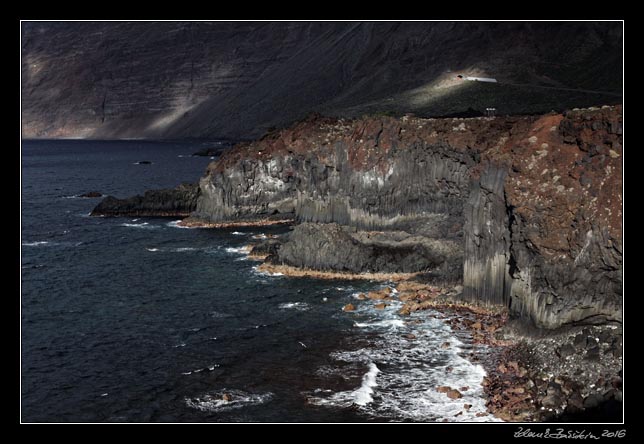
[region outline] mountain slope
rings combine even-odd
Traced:
[[[172,138],[251,138],[263,134],[269,127],[286,125],[313,111],[348,117],[369,113],[440,115],[496,107],[501,114],[538,112],[598,104],[621,102],[622,56],[622,24],[618,22],[584,23],[382,22],[24,22],[22,32],[22,103],[23,137]],[[456,79],[456,73],[497,77],[498,84],[467,82]]]

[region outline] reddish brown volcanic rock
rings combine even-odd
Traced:
[[[211,164],[200,184],[202,193],[192,218],[209,222],[270,217],[295,218],[302,223],[270,258],[273,262],[312,269],[356,272],[429,272],[436,278],[463,282],[465,296],[472,300],[511,306],[512,311],[546,328],[583,320],[621,320],[622,117],[621,106],[586,109],[540,116],[455,119],[438,119],[374,117],[355,120],[333,119],[314,115],[286,129],[273,132],[256,142],[240,144]]]

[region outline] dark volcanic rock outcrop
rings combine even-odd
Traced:
[[[81,194],[79,197],[84,198],[98,198],[103,196],[102,193],[101,193],[97,191],[92,191]]]
[[[281,263],[293,266],[323,270],[332,270],[351,273],[413,273],[436,269],[443,266],[442,278],[456,280],[461,277],[462,250],[460,242],[434,239],[398,231],[392,231],[385,233],[359,231],[333,223],[329,224],[318,224],[304,223],[296,226],[285,242],[271,260],[275,263]]]
[[[22,22],[22,64],[21,68],[22,128],[24,137],[163,138],[220,138],[245,139],[263,135],[270,127],[281,127],[303,117],[312,110],[344,117],[355,117],[367,113],[445,115],[495,107],[499,114],[542,112],[598,103],[621,103],[623,23],[617,22],[172,22]],[[455,77],[459,74],[498,78],[498,83],[466,82]]]
[[[274,263],[324,270],[359,272],[432,271],[438,279],[463,278],[464,296],[473,300],[509,306],[514,313],[549,329],[568,323],[614,320],[621,321],[621,183],[621,107],[605,107],[543,116],[475,119],[367,118],[349,121],[314,117],[253,143],[238,145],[211,164],[200,182],[201,193],[191,222],[220,223],[229,221],[291,218],[294,214],[301,223],[269,259]],[[464,264],[455,274],[454,263]]]
[[[231,147],[234,144],[231,142],[226,142],[222,141],[214,143],[210,146],[201,149],[192,154],[194,156],[213,157],[219,156],[225,150]]]
[[[152,217],[156,216],[163,217],[169,216],[176,217],[185,217],[195,210],[197,199],[200,194],[199,187],[195,184],[182,184],[174,189],[151,190],[146,192],[141,196],[136,196],[124,199],[119,199],[112,196],[107,197],[97,205],[91,213],[92,216],[115,216]]]

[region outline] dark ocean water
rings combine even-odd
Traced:
[[[94,218],[87,215],[100,200],[74,197],[92,190],[123,197],[199,179],[210,159],[189,156],[201,146],[180,143],[55,141],[25,141],[22,148],[22,303],[21,334],[22,420],[26,422],[329,422],[479,420],[474,414],[485,410],[481,385],[484,369],[463,359],[471,349],[464,339],[455,336],[445,322],[428,316],[427,312],[402,319],[397,314],[398,302],[384,310],[374,310],[372,301],[356,301],[355,293],[382,287],[380,283],[290,278],[260,274],[239,249],[258,235],[286,233],[289,227],[266,229],[179,229],[171,218]],[[434,390],[437,385],[470,386],[463,399],[452,400]],[[340,309],[351,301],[359,309],[347,314]],[[455,417],[465,403],[473,404],[471,411]],[[220,400],[224,392],[233,395],[230,402]],[[419,339],[411,341],[402,336],[413,332]],[[152,165],[135,165],[140,160],[150,160]],[[448,350],[439,346],[448,340]]]

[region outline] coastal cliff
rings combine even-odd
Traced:
[[[445,119],[371,117],[354,120],[335,119],[313,116],[284,130],[272,132],[259,141],[238,145],[211,165],[199,184],[201,192],[188,224],[223,224],[241,221],[258,222],[296,219],[299,224],[267,260],[272,263],[327,271],[424,273],[430,280],[463,281],[465,299],[485,303],[506,305],[517,317],[528,319],[540,327],[553,328],[578,322],[621,321],[622,204],[622,163],[621,106],[574,110],[567,113],[525,117]]]
[[[488,411],[507,421],[545,421],[583,418],[588,415],[620,420],[622,395],[622,108],[606,106],[538,116],[521,117],[425,119],[408,115],[400,119],[376,116],[352,120],[312,116],[283,130],[271,132],[258,141],[238,144],[209,165],[198,185],[155,191],[127,199],[106,198],[91,214],[98,215],[188,215],[179,225],[198,227],[258,226],[284,223],[292,226],[287,235],[271,236],[248,250],[252,259],[264,261],[259,270],[300,276],[400,280],[396,295],[363,295],[363,299],[397,297],[402,304],[400,316],[427,309],[456,310],[449,321],[453,328],[470,330],[472,342],[500,346],[481,358],[488,374],[484,382]]]

